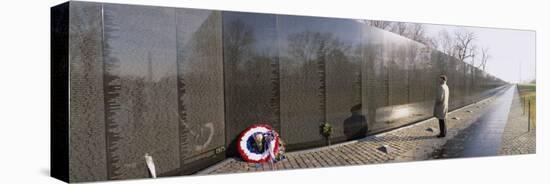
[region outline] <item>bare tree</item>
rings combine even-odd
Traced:
[[[224,36],[224,48],[226,51],[223,58],[227,59],[227,70],[232,71],[237,71],[239,61],[244,60],[250,54],[247,54],[251,49],[253,43],[255,42],[253,28],[241,21],[242,20],[237,20],[228,23],[228,28],[223,32]]]
[[[439,40],[436,38],[426,37],[425,39],[426,43],[425,44],[429,47],[434,49],[441,50],[441,46]]]
[[[468,54],[470,57],[470,59],[471,65],[475,67],[476,62],[476,58],[478,53],[477,45],[472,45],[470,49],[468,49]]]
[[[479,67],[480,69],[481,67],[483,71],[485,71],[488,59],[491,57],[489,53],[489,49],[488,47],[484,47],[483,49],[482,47],[481,54],[482,54],[481,57],[481,63]]]
[[[404,22],[394,22],[392,25],[391,32],[393,32],[400,35],[404,36],[406,35],[407,27],[408,29],[408,24]]]
[[[322,57],[326,57],[327,55],[336,51],[341,52],[346,52],[350,50],[350,46],[346,45],[342,42],[329,33],[325,33],[308,31],[303,32],[295,33],[288,35],[289,49],[290,55],[302,61],[309,62],[313,61]]]
[[[237,60],[241,57],[245,55],[245,53],[249,51],[251,44],[255,42],[254,37],[254,33],[252,27],[251,27],[240,20],[236,20],[229,23],[227,31],[224,31],[224,43],[226,47],[229,51],[229,55],[228,56],[230,60]]]
[[[367,25],[368,25],[392,32],[408,38],[424,44],[431,44],[428,42],[432,41],[425,35],[425,28],[423,24],[417,23],[394,22],[388,21],[370,20],[366,20]]]
[[[425,35],[425,28],[423,24],[416,23],[394,22],[390,22],[389,29],[392,32],[408,38],[415,41],[431,46],[436,45],[434,41],[436,41],[429,38]]]
[[[476,36],[474,32],[468,31],[456,31],[455,34],[455,41],[456,39],[455,48],[457,53],[456,57],[460,60],[464,62],[466,62],[466,60],[470,58],[472,62],[472,65],[474,65],[475,60],[474,60],[476,52],[476,49],[474,43],[473,43],[476,38]]]
[[[424,44],[426,44],[425,29],[423,24],[417,23],[413,23],[408,26],[409,28],[409,30],[407,36],[408,38]]]
[[[368,25],[372,26],[385,30],[390,30],[391,28],[391,23],[393,23],[389,21],[373,20],[368,20],[367,23]]]
[[[450,56],[455,57],[456,57],[456,40],[444,29],[438,33],[437,39],[441,48],[440,49],[442,52]]]

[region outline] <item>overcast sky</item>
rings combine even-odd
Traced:
[[[425,24],[428,36],[432,37],[437,36],[440,31],[445,29],[452,35],[456,30],[465,29],[465,30],[475,32],[477,38],[475,43],[479,48],[484,47],[488,47],[490,56],[486,68],[487,72],[506,81],[515,83],[521,80],[524,81],[529,81],[535,79],[536,75],[535,62],[535,32],[531,31],[504,29],[453,26],[441,25]],[[481,56],[480,52],[477,57],[480,58]],[[478,59],[476,65],[480,63]]]

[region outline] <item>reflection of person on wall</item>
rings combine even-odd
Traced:
[[[448,110],[448,106],[449,90],[447,84],[446,85],[447,78],[444,74],[439,77],[439,84],[441,84],[437,87],[437,91],[435,99],[434,111],[433,113],[435,117],[439,120],[440,134],[436,137],[445,137],[446,133],[445,119],[446,119],[447,114]]]
[[[365,136],[368,130],[368,125],[367,125],[365,116],[360,113],[361,111],[361,104],[360,104],[353,106],[350,111],[351,111],[352,115],[344,121],[344,133],[348,141],[349,140],[356,139]]]

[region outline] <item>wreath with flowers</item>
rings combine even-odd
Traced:
[[[237,145],[240,155],[245,161],[255,163],[271,162],[275,162],[283,158],[284,146],[280,143],[282,143],[277,132],[273,130],[271,126],[267,124],[254,124],[245,129],[239,136]]]

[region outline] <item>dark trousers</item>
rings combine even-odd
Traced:
[[[439,123],[440,133],[441,136],[445,136],[447,131],[446,128],[445,123],[445,119],[439,119]]]

